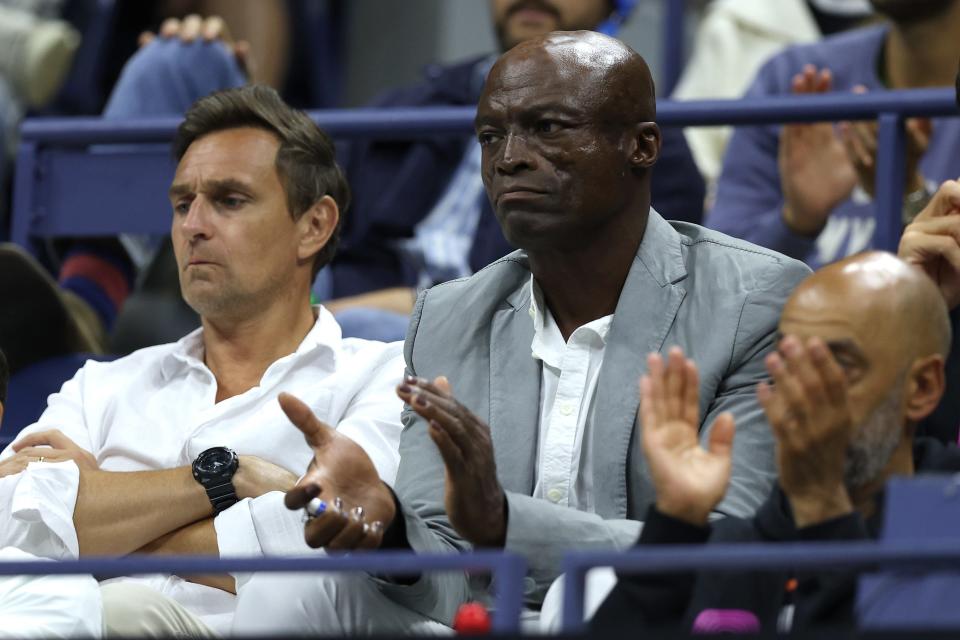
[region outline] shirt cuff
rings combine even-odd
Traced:
[[[290,556],[311,554],[318,552],[305,544],[304,531],[303,510],[289,510],[285,505],[283,492],[276,491],[265,494],[250,501],[249,510],[262,554],[270,556]]]
[[[12,490],[10,512],[13,521],[3,537],[5,543],[42,557],[57,559],[74,559],[79,557],[79,544],[73,520],[79,485],[79,469],[73,460],[57,463],[31,462],[22,473],[3,479],[15,485]]]
[[[214,523],[220,557],[258,557],[263,555],[252,517],[250,507],[251,499],[247,498],[236,503],[215,516]],[[250,580],[253,574],[247,573],[231,573],[235,580],[237,589]]]

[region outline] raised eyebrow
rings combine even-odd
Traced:
[[[193,191],[189,185],[185,184],[174,184],[169,188],[168,193],[168,197],[170,200],[174,200],[182,196],[189,194]]]

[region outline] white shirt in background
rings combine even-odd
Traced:
[[[318,320],[295,352],[272,363],[257,386],[240,395],[215,403],[217,383],[203,361],[202,328],[175,343],[147,348],[113,362],[88,362],[50,401],[39,421],[24,430],[22,434],[58,429],[79,446],[93,453],[103,471],[159,470],[187,466],[207,447],[228,446],[242,455],[255,455],[301,476],[313,456],[302,435],[285,417],[276,399],[280,392],[289,392],[306,402],[318,417],[365,448],[384,481],[393,484],[399,461],[400,413],[402,405],[394,390],[404,374],[401,343],[388,344],[343,337],[331,313],[318,306]],[[73,463],[31,463],[23,473],[0,480],[0,546],[14,546],[44,558],[76,558],[80,554],[72,517],[79,481],[77,466]],[[215,525],[220,553],[225,557],[316,553],[304,544],[301,514],[285,509],[281,492],[273,492],[257,498],[243,500],[215,517]],[[142,581],[183,605],[215,631],[228,631],[235,605],[235,596],[220,590],[183,581],[175,575],[116,579]],[[0,458],[13,455],[9,447]],[[168,504],[158,504],[157,508],[176,508]],[[238,589],[246,576],[238,576]]]

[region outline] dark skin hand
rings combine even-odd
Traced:
[[[852,512],[853,506],[844,484],[844,469],[847,448],[855,429],[848,402],[846,377],[822,339],[813,336],[805,343],[793,336],[786,336],[781,342],[778,353],[771,353],[765,361],[774,384],[760,383],[757,390],[758,398],[772,428],[777,444],[777,464],[781,486],[790,501],[797,526],[803,528]]]
[[[294,425],[302,432],[316,455],[307,473],[298,485],[286,493],[285,504],[291,510],[304,509],[314,497],[323,500],[328,507],[322,514],[308,520],[305,526],[305,540],[309,546],[334,551],[373,549],[380,546],[385,528],[394,520],[396,509],[393,494],[381,480],[370,458],[358,444],[319,420],[302,401],[284,392],[278,399],[283,410]],[[340,511],[334,507],[337,497],[344,503]],[[357,506],[363,508],[362,516],[354,512]]]
[[[641,57],[620,42],[591,32],[563,32],[525,41],[502,56],[492,69],[479,102],[475,127],[482,150],[482,175],[486,190],[505,235],[513,245],[528,251],[531,270],[565,339],[581,325],[613,312],[645,231],[650,203],[650,170],[659,154],[660,134],[654,120],[653,85],[648,68]]]
[[[461,536],[476,547],[503,547],[506,539],[506,499],[504,491],[498,480],[491,436],[489,427],[455,399],[447,379],[441,376],[432,381],[408,376],[396,392],[414,411],[428,422],[428,434],[440,452],[445,465],[445,507],[450,523]]]

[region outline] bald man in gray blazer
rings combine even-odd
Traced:
[[[479,104],[476,122],[485,186],[507,239],[520,249],[470,277],[435,286],[418,297],[405,347],[408,376],[397,390],[406,403],[400,467],[395,489],[381,483],[361,450],[316,420],[305,406],[288,397],[281,403],[315,447],[315,466],[286,498],[289,508],[302,508],[313,499],[362,507],[362,517],[347,518],[331,508],[308,520],[304,534],[310,546],[343,549],[375,547],[446,553],[483,547],[523,553],[530,566],[526,604],[537,608],[559,573],[563,553],[586,548],[619,549],[633,545],[654,495],[638,442],[638,382],[651,352],[673,351],[671,358],[692,357],[701,373],[698,387],[701,441],[706,445],[713,425],[725,421],[726,447],[735,421],[730,489],[717,509],[721,515],[749,515],[762,503],[774,482],[773,441],[754,390],[766,376],[763,359],[774,349],[778,316],[789,293],[810,271],[799,261],[691,224],[668,222],[650,208],[650,176],[660,148],[652,81],[644,60],[621,42],[591,32],[556,33],[518,45],[493,65]],[[403,631],[419,620],[450,624],[460,604],[485,596],[487,585],[455,571],[402,580],[326,575],[296,580],[262,579],[252,601],[278,608],[273,618],[289,621],[280,631]],[[684,444],[696,455],[697,441]]]

